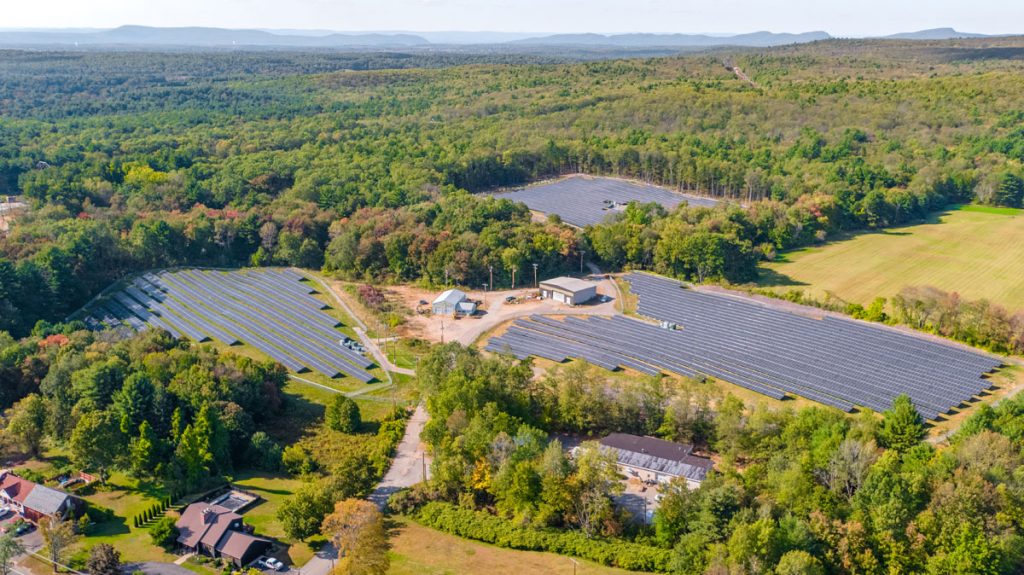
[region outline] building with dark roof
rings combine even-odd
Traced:
[[[176,523],[179,533],[177,543],[188,551],[205,554],[214,557],[225,557],[240,567],[248,564],[264,552],[272,542],[248,533],[240,515],[218,505],[206,503],[193,503],[186,508]]]
[[[7,505],[30,521],[36,522],[45,517],[62,519],[74,513],[77,507],[77,499],[66,493],[36,483],[20,477],[8,470],[1,470],[0,475],[0,501]]]
[[[619,433],[614,433],[600,440],[602,448],[614,452],[620,469],[629,476],[636,477],[644,481],[667,482],[675,478],[684,478],[691,489],[699,486],[713,467],[713,463],[710,459],[692,455],[693,445],[676,443],[655,438]]]

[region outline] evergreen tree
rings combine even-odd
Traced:
[[[902,394],[894,400],[891,408],[884,413],[883,420],[878,432],[879,443],[883,446],[901,453],[906,451],[918,444],[924,438],[926,433],[922,419],[909,396]]]

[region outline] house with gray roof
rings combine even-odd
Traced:
[[[36,483],[20,477],[8,470],[1,470],[0,475],[0,502],[7,505],[30,521],[37,522],[43,518],[58,518],[62,519],[74,514],[80,501],[69,494]]]
[[[627,475],[645,481],[663,483],[676,478],[683,478],[691,489],[698,488],[713,467],[713,463],[710,459],[691,454],[694,446],[667,441],[661,439],[621,433],[613,433],[599,441],[602,448],[615,454],[619,468]]]

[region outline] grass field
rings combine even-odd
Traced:
[[[969,299],[985,298],[1013,310],[1024,310],[1024,210],[978,206],[966,206],[939,213],[926,223],[882,232],[865,234],[786,254],[778,260],[763,266],[760,285],[782,291],[801,289],[819,298],[829,292],[847,302],[866,304],[876,297],[891,297],[907,286],[933,286],[946,291],[954,291]]]
[[[403,519],[398,519],[390,537],[391,549],[391,575],[474,575],[483,573],[489,575],[526,575],[571,574],[575,572],[579,575],[625,575],[633,572],[603,566],[578,559],[575,571],[571,558],[550,553],[533,552],[505,549],[461,538],[434,530]]]

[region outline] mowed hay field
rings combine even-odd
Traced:
[[[932,286],[946,291],[955,292],[968,299],[987,299],[1013,310],[1024,310],[1024,210],[966,206],[940,213],[927,223],[875,233],[864,234],[816,247],[793,251],[762,267],[761,285],[782,292],[792,289],[801,289],[819,298],[829,292],[848,302],[866,304],[876,297],[891,297],[907,286]]]
[[[396,518],[396,524],[390,533],[391,561],[390,575],[543,575],[563,573],[568,574],[574,573],[572,560],[568,557],[550,553],[534,552],[506,549],[458,537],[431,529],[402,518]],[[602,566],[588,561],[577,560],[576,571],[577,575],[627,575],[635,572]]]

